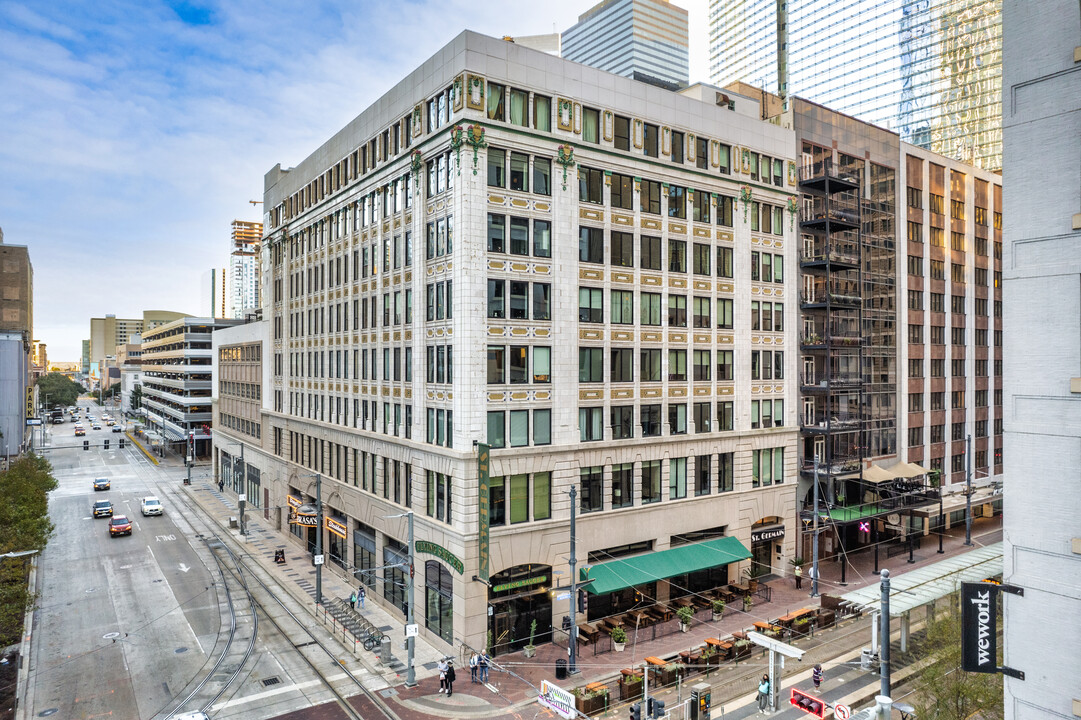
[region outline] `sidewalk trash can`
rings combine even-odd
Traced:
[[[382,640],[380,651],[380,660],[384,663],[389,663],[392,659],[392,641],[388,636],[384,636]]]
[[[861,652],[861,657],[860,661],[862,670],[871,670],[875,659],[875,655],[871,648],[863,648]]]
[[[567,660],[561,659],[557,659],[555,663],[555,676],[557,680],[561,680],[566,679],[568,675],[567,668]]]

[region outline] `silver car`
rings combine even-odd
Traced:
[[[163,514],[163,507],[159,499],[154,496],[147,496],[142,499],[141,506],[141,511],[143,516],[159,515],[159,516]]]

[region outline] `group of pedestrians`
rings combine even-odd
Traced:
[[[483,684],[488,682],[488,676],[490,659],[487,652],[481,653],[474,651],[469,660],[471,683],[479,683]]]
[[[768,708],[771,689],[770,679],[768,674],[764,674],[759,684],[757,699],[760,714],[766,712]],[[821,664],[816,664],[812,671],[812,680],[816,690],[820,688],[823,677],[823,670]]]
[[[363,586],[358,589],[360,590],[355,589],[350,597],[350,604],[352,609],[356,609],[357,602],[359,601],[361,609],[364,609],[366,594],[365,588]]]
[[[453,684],[456,678],[456,675],[452,660],[445,658],[440,660],[437,666],[439,673],[440,684],[439,693],[446,693],[449,698],[453,693]]]

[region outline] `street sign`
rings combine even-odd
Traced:
[[[44,424],[41,418],[26,418],[26,426],[40,426]]]
[[[241,492],[238,496],[238,501],[241,502],[246,502],[246,494]]]
[[[557,595],[556,598],[557,601],[562,601],[569,600],[571,596],[569,592],[564,592]]]
[[[418,624],[405,624],[405,637],[418,637]]]
[[[313,556],[313,565],[317,565],[316,566],[324,564],[324,554],[318,554]]]
[[[834,715],[837,720],[848,720],[851,716],[851,710],[849,706],[838,703],[834,707]]]

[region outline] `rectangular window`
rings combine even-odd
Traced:
[[[506,150],[495,148],[488,148],[487,163],[488,161],[488,186],[502,188],[506,187]]]
[[[581,512],[585,513],[603,510],[603,497],[602,493],[603,481],[603,466],[581,468],[580,474]]]
[[[580,442],[598,441],[603,439],[603,408],[597,407],[590,408],[579,408],[579,415],[580,437]]]
[[[668,295],[668,327],[687,327],[687,298],[683,295]]]
[[[501,253],[505,252],[506,224],[506,217],[502,215],[498,215],[489,213],[487,217],[488,235],[488,252],[494,252]],[[429,224],[430,230],[433,224]]]
[[[547,283],[532,283],[533,297],[532,311],[534,320],[550,320],[551,308],[551,284]]]
[[[534,445],[549,445],[551,442],[551,409],[537,409],[533,411],[533,441]]]
[[[599,127],[600,121],[600,114],[599,110],[591,108],[582,108],[582,141],[596,144],[599,143],[600,137]]]
[[[704,350],[693,350],[693,379],[696,381],[709,381],[711,377],[712,364],[711,351],[708,349]]]
[[[720,381],[730,381],[734,379],[734,373],[733,350],[718,349],[717,354],[717,379]]]
[[[659,128],[655,125],[647,123],[643,123],[643,151],[645,155],[654,158],[659,157]]]
[[[537,220],[533,220],[533,252],[534,256],[547,258],[551,256],[551,224],[549,221]]]
[[[661,302],[662,296],[658,293],[642,292],[640,298],[640,321],[642,325],[657,326],[661,326],[662,308]]]
[[[627,290],[611,290],[611,322],[614,324],[633,324],[634,320],[633,313],[634,300],[633,291]]]
[[[509,351],[508,358],[509,382],[515,384],[528,383],[529,379],[528,368],[528,347],[524,346],[511,346]]]
[[[686,188],[678,186],[672,185],[669,187],[668,206],[668,217],[682,219],[686,219]]]
[[[528,294],[529,282],[510,281],[510,319],[528,319],[529,301]]]
[[[550,383],[550,370],[551,348],[547,346],[533,346],[533,383]]]
[[[734,401],[723,401],[717,403],[717,431],[730,431],[734,429]]]
[[[487,421],[488,429],[487,436],[489,446],[493,448],[503,448],[505,445],[505,413],[501,411],[489,411],[487,414]]]
[[[583,287],[579,289],[579,321],[590,323],[603,323],[603,290],[599,288],[589,288]]]
[[[488,279],[488,318],[501,319],[506,318],[505,293],[505,281]]]
[[[661,211],[661,183],[653,180],[643,179],[640,184],[640,209],[644,213],[659,215]]]
[[[612,208],[618,208],[628,210],[633,210],[634,188],[633,180],[632,176],[613,173],[611,177],[611,204]]]
[[[668,352],[669,369],[668,376],[669,381],[687,381],[687,351],[684,349],[670,349]]]
[[[628,439],[633,439],[633,420],[634,406],[613,406],[611,409],[611,423],[613,435],[613,440]]]
[[[673,163],[683,164],[684,160],[684,146],[685,138],[684,133],[672,130],[671,135],[671,156],[670,158]]]
[[[634,247],[634,236],[630,233],[615,231],[611,231],[610,265],[621,267],[633,267],[634,261],[633,255]]]
[[[687,458],[670,458],[669,481],[670,499],[681,499],[687,496]]]
[[[529,410],[513,410],[509,412],[510,418],[510,447],[523,447],[529,445]]]
[[[579,256],[580,262],[595,263],[604,263],[603,248],[604,240],[603,229],[583,226],[579,228]]]
[[[642,504],[648,504],[660,501],[661,483],[661,460],[643,461],[641,468],[641,486]]]
[[[534,128],[541,131],[549,132],[551,128],[551,98],[546,96],[534,95],[533,102],[533,120]]]
[[[706,244],[698,243],[694,243],[693,248],[693,258],[692,265],[694,273],[707,276],[712,274],[711,261],[711,246]]]
[[[551,162],[548,158],[533,157],[533,193],[549,196],[551,193]]]
[[[734,214],[735,198],[728,196],[719,195],[717,198],[717,224],[726,227],[733,227],[733,218]]]
[[[694,423],[696,433],[706,433],[711,431],[712,407],[710,402],[701,402],[699,403],[694,403],[692,420]]]
[[[643,437],[653,437],[661,435],[661,405],[657,404],[640,406],[640,422]]]
[[[529,233],[529,220],[525,218],[510,217],[510,254],[523,255],[528,256],[530,252]]]
[[[686,434],[687,430],[687,408],[686,404],[672,404],[668,406],[668,413],[669,435]]]
[[[661,270],[662,265],[661,248],[661,237],[642,235],[640,238],[640,268],[647,270]]]
[[[633,462],[612,465],[612,508],[629,507],[633,505]]]
[[[642,349],[640,352],[640,378],[642,382],[661,381],[661,351],[658,349]]]
[[[603,348],[579,348],[579,382],[603,382]]]
[[[614,118],[614,147],[619,150],[630,151],[630,130],[631,120],[627,117],[616,115]]]
[[[686,241],[675,239],[669,239],[669,271],[672,272],[686,273],[687,269],[686,250]]]
[[[603,204],[603,170],[579,166],[579,198],[581,202],[596,204]]]

